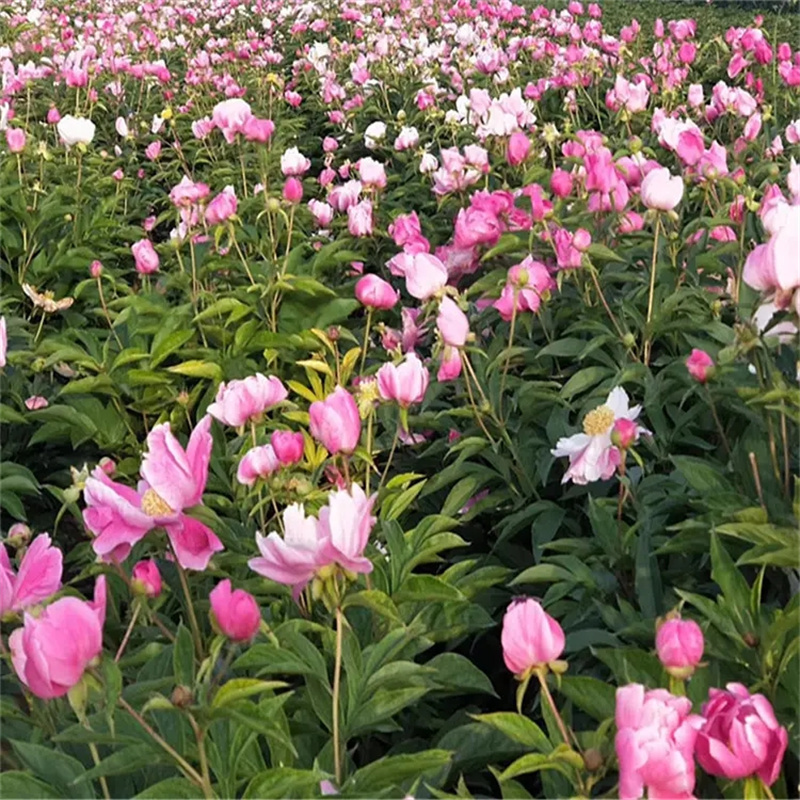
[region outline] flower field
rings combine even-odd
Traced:
[[[798,797],[800,452],[800,59],[797,6],[626,3],[522,5],[506,0],[209,1],[14,0],[0,10],[0,533],[0,796],[5,798],[582,797],[675,799]]]

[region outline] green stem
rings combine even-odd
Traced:
[[[538,669],[536,672],[541,688],[543,694],[555,718],[562,737],[567,745],[571,748],[571,742],[570,737],[560,713],[556,705],[548,687],[544,672]]]
[[[512,314],[510,322],[509,338],[506,357],[503,368],[501,379],[498,403],[498,416],[502,419],[503,414],[502,409],[503,397],[511,356],[511,351],[513,344],[517,311],[517,302],[519,294],[518,288],[514,286],[513,297]]]
[[[137,602],[122,641],[118,649],[114,658],[115,663],[119,662],[126,647],[136,622],[142,606]]]
[[[175,760],[179,767],[190,780],[203,789],[203,779],[201,775],[151,727],[141,715],[123,698],[119,696],[118,703],[123,709],[138,722],[141,727],[146,731],[157,744]]]
[[[336,612],[336,644],[332,701],[332,721],[335,777],[337,786],[341,786],[342,778],[341,747],[339,735],[339,701],[341,676],[343,629],[342,610],[337,605]]]
[[[360,369],[360,374],[363,375],[365,364],[369,343],[369,337],[373,313],[373,308],[369,305],[367,308],[367,314],[362,353]]]
[[[189,618],[198,659],[202,662],[202,641],[198,623],[189,591],[185,570],[179,563],[177,554],[175,553],[175,561],[179,576],[180,581],[187,605],[187,611]]]
[[[193,716],[189,713],[188,718],[195,734],[201,770],[202,789],[206,800],[210,800],[215,797],[211,783],[208,761],[204,743],[205,734],[203,730],[197,723]]]
[[[647,330],[645,340],[643,361],[646,367],[649,363],[651,344],[649,327],[652,317],[654,297],[659,236],[661,219],[659,214],[656,219],[651,267],[646,324]]]

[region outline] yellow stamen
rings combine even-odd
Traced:
[[[583,424],[584,433],[591,436],[601,435],[606,433],[611,427],[615,420],[615,413],[607,406],[601,405],[588,413],[585,418]]]
[[[174,512],[164,499],[159,496],[151,487],[145,493],[142,498],[141,504],[141,508],[147,515],[152,517],[172,515]]]

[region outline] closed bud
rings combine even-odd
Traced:
[[[177,685],[170,696],[171,703],[178,708],[185,708],[192,704],[193,696],[191,689],[182,685]]]
[[[601,752],[595,748],[590,748],[584,752],[583,757],[586,770],[590,772],[596,772],[602,767],[604,760]]]

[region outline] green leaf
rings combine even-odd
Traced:
[[[574,778],[574,770],[566,763],[554,758],[554,752],[547,755],[537,753],[525,755],[518,759],[502,772],[498,779],[501,783],[519,776],[546,770],[555,770],[569,778]]]
[[[367,608],[395,623],[403,624],[395,604],[390,597],[383,592],[376,590],[363,590],[363,591],[352,593],[347,595],[342,605],[343,609],[356,606]]]
[[[482,723],[487,724],[501,731],[509,738],[531,749],[541,752],[548,753],[554,748],[548,738],[538,725],[523,715],[510,712],[497,712],[488,714],[476,715],[473,718]]]
[[[0,771],[0,797],[18,800],[48,800],[52,798],[60,798],[64,796],[44,782],[23,771]]]
[[[216,363],[200,360],[190,360],[174,366],[166,368],[168,372],[182,375],[190,377],[211,379],[216,382],[220,382],[223,377],[222,368]]]
[[[555,564],[544,563],[526,569],[511,581],[511,585],[567,582],[571,584],[577,582],[577,578],[568,570]]]
[[[384,757],[360,769],[352,775],[343,788],[343,792],[349,789],[357,790],[361,795],[372,796],[381,791],[394,788],[401,790],[406,787],[408,781],[419,779],[434,783],[436,777],[444,772],[451,762],[451,751],[432,749],[421,752]]]
[[[703,495],[712,495],[722,493],[730,493],[734,490],[718,469],[705,460],[689,456],[671,456],[671,460],[691,488]]]
[[[594,387],[602,381],[613,374],[612,370],[604,367],[593,366],[582,369],[572,376],[563,387],[560,392],[561,397],[568,400],[590,388]]]
[[[216,709],[231,703],[263,692],[277,689],[286,688],[287,684],[280,681],[266,681],[250,678],[237,678],[228,681],[217,691],[211,704],[211,709]]]
[[[626,259],[622,258],[612,250],[606,246],[600,243],[592,243],[588,248],[587,252],[592,260],[606,262],[627,263]]]
[[[21,761],[36,777],[61,790],[63,796],[71,798],[95,797],[91,782],[87,780],[85,768],[78,760],[57,750],[32,743],[12,740],[11,744]]]
[[[724,547],[716,533],[711,534],[711,561],[712,565],[711,576],[720,588],[725,599],[730,612],[734,614],[742,625],[747,625],[749,601],[750,594],[748,585]]]
[[[464,656],[456,653],[443,653],[426,662],[425,666],[437,670],[434,679],[447,690],[464,693],[471,692],[485,693],[497,697],[496,693],[489,678],[474,663]]]
[[[321,781],[332,776],[313,770],[304,770],[285,767],[276,767],[261,773],[252,778],[243,795],[244,800],[254,800],[262,798],[306,798],[316,796],[319,792],[319,785]]]
[[[176,633],[176,638],[173,647],[173,667],[176,684],[192,688],[194,684],[194,645],[191,633],[184,625],[180,624]]]
[[[418,602],[429,602],[453,600],[463,600],[464,596],[458,589],[446,583],[438,577],[431,575],[411,575],[405,580],[400,589],[395,593],[393,597],[397,603],[413,601]]]
[[[129,773],[147,767],[151,767],[156,764],[164,762],[165,758],[160,750],[149,744],[140,744],[127,747],[112,754],[103,760],[96,766],[86,772],[85,777],[90,778]]]
[[[608,718],[613,718],[615,713],[616,691],[614,686],[606,682],[587,676],[562,676],[560,683],[559,691],[575,705],[595,719],[601,722]]]
[[[204,797],[203,791],[193,783],[185,778],[173,777],[161,781],[145,789],[135,796],[136,800],[197,800]]]

